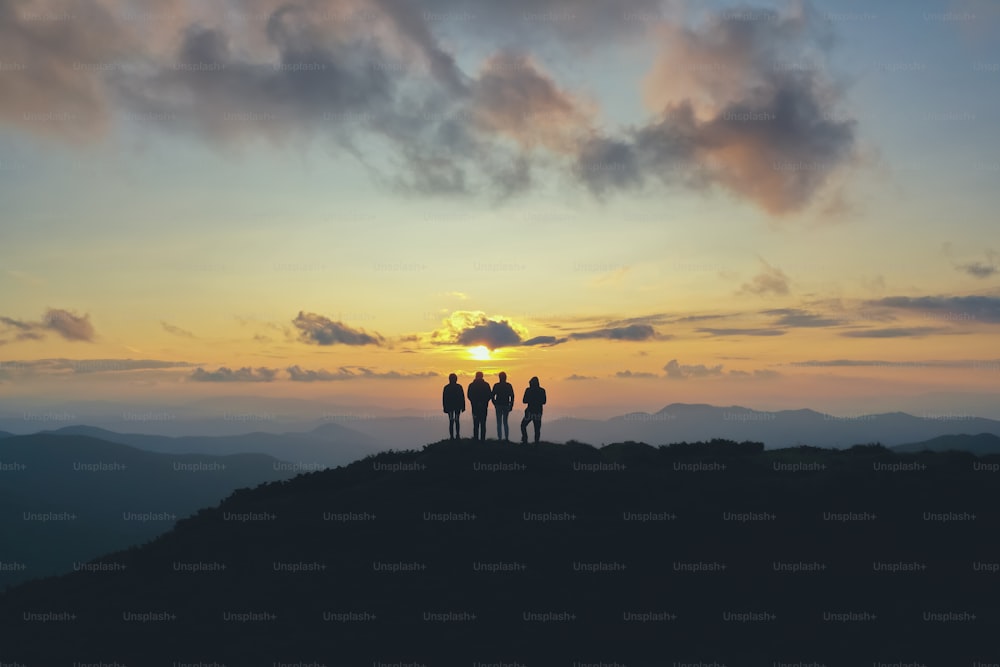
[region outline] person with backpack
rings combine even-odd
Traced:
[[[499,372],[499,382],[493,385],[491,396],[496,415],[498,440],[503,440],[509,442],[509,431],[508,416],[514,405],[514,391],[512,385],[507,382],[507,376],[505,372]]]
[[[489,384],[485,381],[483,371],[478,371],[473,382],[467,387],[467,396],[472,409],[474,439],[485,440],[486,417],[492,393]]]
[[[460,439],[460,414],[465,411],[466,407],[465,395],[455,373],[449,374],[449,384],[445,385],[443,389],[442,399],[444,412],[448,414],[449,420],[449,439],[454,440]]]
[[[534,430],[534,441],[537,445],[540,439],[540,434],[543,406],[546,402],[547,398],[545,389],[540,386],[538,377],[531,377],[528,388],[526,388],[523,398],[523,403],[527,405],[524,416],[521,423],[522,444],[527,444],[528,440],[527,431],[527,425],[533,422]]]

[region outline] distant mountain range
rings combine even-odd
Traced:
[[[628,443],[597,448],[579,444],[505,445],[467,441],[428,444],[423,450],[384,453],[344,466],[236,492],[218,506],[201,510],[149,544],[97,558],[82,571],[22,585],[0,594],[0,627],[4,627],[3,658],[25,664],[59,665],[85,659],[153,667],[182,663],[241,665],[304,664],[368,665],[577,664],[663,665],[678,660],[707,664],[770,664],[777,658],[812,664],[896,664],[902,654],[928,664],[964,664],[995,653],[1000,611],[996,590],[996,488],[991,471],[1000,468],[1000,457],[978,458],[965,452],[898,454],[878,445],[836,450],[807,447],[765,451],[762,444],[719,441],[659,447]],[[946,619],[974,613],[975,622],[927,622],[926,613]]]
[[[42,432],[54,435],[85,436],[127,445],[148,451],[176,454],[195,453],[219,456],[223,455],[250,453],[265,454],[287,462],[295,463],[301,468],[314,468],[342,465],[387,448],[370,436],[335,423],[327,423],[308,431],[278,434],[259,432],[221,436],[166,436],[116,432],[94,427],[78,425]]]
[[[940,436],[989,434],[1000,436],[1000,421],[949,413],[915,415],[899,412],[838,417],[811,410],[760,411],[738,406],[721,407],[712,405],[673,403],[654,413],[636,412],[604,420],[569,417],[543,419],[542,437],[557,442],[574,440],[591,444],[627,441],[645,442],[656,445],[686,441],[703,441],[715,438],[760,441],[769,449],[802,445],[839,448],[874,442],[894,446],[926,441]],[[302,432],[273,433],[259,432],[237,435],[171,436],[127,434],[92,427],[68,426],[51,432],[88,435],[153,451],[219,454],[246,452],[265,453],[284,460],[306,464],[341,465],[375,452],[409,447],[414,442],[437,441],[447,433],[446,415],[383,417],[359,413],[351,420],[346,414]],[[515,409],[510,418],[512,440],[520,440],[519,423],[522,411]],[[486,426],[489,439],[495,438],[495,421],[491,410]],[[464,414],[463,433],[471,434],[471,415]]]
[[[976,435],[948,435],[936,437],[926,441],[895,446],[893,450],[901,453],[927,451],[942,452],[951,450],[968,452],[979,455],[1000,454],[1000,437],[991,433],[981,433]]]
[[[245,453],[217,456],[198,454],[161,454],[78,434],[13,436],[0,439],[0,586],[73,569],[74,563],[85,562],[102,553],[144,542],[171,528],[174,522],[205,506],[216,504],[235,490],[294,476],[298,471],[294,465],[266,455]]]

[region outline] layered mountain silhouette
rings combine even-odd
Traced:
[[[258,453],[303,466],[322,467],[342,465],[387,448],[371,437],[336,423],[326,423],[305,432],[290,432],[280,434],[257,432],[225,436],[168,436],[131,433],[120,433],[96,427],[79,425],[43,432],[55,435],[87,436],[151,451],[175,454],[199,453],[218,456],[231,454]]]
[[[893,450],[899,452],[909,452],[932,451],[938,452],[952,450],[969,452],[977,455],[1000,454],[1000,437],[991,433],[981,433],[976,435],[961,434],[957,435],[946,435],[919,442],[895,446]]]
[[[547,415],[541,435],[555,442],[575,440],[598,444],[627,441],[662,443],[709,440],[716,438],[761,441],[770,449],[803,445],[841,448],[864,442],[878,442],[890,446],[919,442],[944,435],[991,433],[1000,437],[1000,421],[951,413],[924,413],[917,416],[901,412],[837,416],[807,409],[775,411],[753,410],[745,407],[674,403],[654,413],[636,412],[605,419]],[[436,411],[420,416],[381,416],[359,410],[331,415],[308,431],[295,431],[294,422],[282,422],[285,433],[272,432],[277,423],[259,422],[260,431],[243,434],[183,436],[125,434],[117,431],[74,426],[57,429],[54,433],[81,434],[155,451],[218,454],[244,452],[265,453],[284,460],[337,466],[378,451],[412,448],[414,442],[434,442],[447,434],[446,416]],[[219,428],[218,418],[173,425],[191,432],[210,434]],[[299,410],[301,424],[315,423],[316,406],[305,401],[312,411]],[[295,399],[284,399],[277,404],[290,412],[296,404]],[[234,398],[214,407],[234,409],[240,404]],[[265,414],[266,401],[250,403]],[[471,428],[471,416],[463,416],[465,429]],[[16,430],[10,423],[0,422],[0,429]],[[229,430],[243,422],[225,422]],[[488,429],[488,438],[495,432]]]
[[[261,454],[233,454],[224,456],[155,453],[82,435],[37,434],[0,439],[0,586],[51,574],[70,571],[77,564],[111,551],[146,541],[170,528],[178,520],[205,506],[216,504],[237,489],[294,476],[298,470],[295,465]]]
[[[420,450],[383,453],[340,467],[235,492],[217,507],[205,508],[147,544],[98,558],[83,571],[24,584],[0,595],[0,626],[7,629],[0,660],[53,666],[99,661],[150,666],[190,663],[239,665],[308,664],[346,665],[419,664],[621,665],[818,663],[831,665],[884,663],[959,664],[995,657],[1000,618],[1000,517],[995,499],[1000,456],[959,452],[899,454],[877,445],[835,450],[807,447],[765,451],[762,443],[721,441],[656,447],[634,442],[597,447],[575,443],[524,446],[466,441],[433,443]]]

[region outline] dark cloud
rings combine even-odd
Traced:
[[[704,333],[713,336],[739,336],[743,335],[754,336],[777,336],[787,334],[785,330],[769,328],[698,328],[694,330],[699,333]]]
[[[537,336],[529,339],[522,342],[521,345],[526,346],[551,346],[560,344],[565,342],[569,339],[565,337],[560,338],[553,336]]]
[[[778,295],[786,295],[789,291],[789,277],[780,269],[769,264],[762,259],[763,269],[748,283],[743,284],[740,291],[742,293],[749,293],[757,295],[773,294]]]
[[[1000,297],[972,295],[974,296],[939,296],[909,297],[901,296],[887,297],[867,302],[871,305],[921,312],[928,318],[961,322],[975,322],[1000,323]]]
[[[583,332],[577,332],[569,334],[569,338],[580,339],[601,339],[631,341],[643,341],[653,339],[659,337],[656,331],[651,325],[643,324],[634,324],[623,327],[618,327],[606,328]]]
[[[722,374],[722,365],[708,367],[702,364],[694,365],[681,365],[676,359],[672,359],[663,368],[668,379],[685,379],[693,377],[697,378],[713,376],[718,376]]]
[[[522,344],[522,339],[520,333],[514,329],[507,320],[489,320],[460,331],[454,342],[461,345],[472,346],[484,346],[491,350],[503,347],[514,347]]]
[[[54,332],[66,340],[92,342],[95,337],[95,332],[88,314],[78,315],[73,312],[62,309],[48,308],[45,312],[41,321],[35,322],[19,320],[8,317],[0,317],[0,325],[4,325],[9,330],[13,330],[16,340],[42,340],[46,332]]]
[[[157,8],[168,21],[128,21],[105,0],[56,1],[37,11],[65,9],[75,20],[31,21],[32,3],[25,0],[0,2],[0,61],[30,65],[0,77],[0,121],[46,136],[91,140],[125,117],[143,118],[172,134],[187,135],[227,149],[263,139],[277,145],[325,143],[335,152],[352,156],[376,182],[410,192],[458,196],[482,191],[503,197],[530,189],[535,169],[569,165],[578,180],[596,194],[639,187],[651,180],[693,188],[717,187],[777,215],[807,206],[834,173],[850,165],[856,135],[853,121],[831,119],[841,94],[820,68],[781,68],[774,64],[825,51],[829,44],[816,13],[807,8],[756,21],[733,21],[719,15],[693,28],[665,12],[656,0],[599,0],[585,5],[567,0],[521,1],[468,5],[458,0],[359,0],[351,3],[257,0],[247,6],[267,21],[228,21],[218,3],[167,2]],[[647,38],[653,25],[662,52],[647,79],[645,97],[656,117],[644,126],[606,131],[595,127],[601,112],[584,96],[568,89],[542,68],[530,51],[553,42],[576,49],[591,49],[592,39]],[[475,72],[463,73],[446,44],[452,29],[484,36],[477,52],[486,53]],[[66,115],[68,122],[39,122],[36,115],[55,112]],[[698,63],[719,63],[720,71],[695,68]]]
[[[65,339],[73,341],[92,341],[95,336],[95,332],[87,314],[80,316],[68,310],[48,308],[43,318],[42,325],[46,329],[54,331]]]
[[[889,338],[912,337],[923,337],[934,334],[947,332],[946,329],[935,327],[890,327],[892,328],[872,329],[862,329],[847,331],[840,333],[840,336],[862,338]]]
[[[976,261],[956,266],[958,269],[976,278],[987,278],[993,276],[998,272],[998,268],[996,264]]]
[[[206,371],[200,367],[194,370],[189,376],[189,380],[201,382],[270,382],[274,380],[279,370],[263,367],[254,368],[244,367],[234,370],[227,367],[221,367],[214,371]]]
[[[840,320],[826,317],[800,309],[783,308],[785,309],[772,309],[761,311],[762,314],[777,317],[773,324],[777,326],[800,328],[812,328],[836,326],[844,323]]]
[[[296,364],[286,369],[292,381],[305,382],[318,382],[339,381],[361,379],[421,379],[433,377],[438,377],[436,372],[401,372],[395,371],[379,372],[363,367],[341,367],[334,371],[328,371],[324,369],[314,370],[303,369]]]
[[[196,338],[196,336],[191,332],[161,320],[161,327],[167,332],[180,337],[191,338]]]
[[[824,67],[779,67],[783,63],[800,64],[824,51],[830,43],[820,16],[806,7],[804,11],[785,14],[771,12],[770,20],[734,21],[717,14],[695,29],[664,20],[658,27],[662,52],[646,82],[646,99],[659,115],[656,119],[619,137],[593,137],[581,146],[575,174],[595,193],[639,187],[649,179],[692,187],[716,186],[751,201],[771,214],[780,215],[803,208],[818,194],[834,172],[845,169],[852,163],[855,144],[855,121],[835,119],[828,111],[840,101],[840,90],[826,77]],[[770,10],[745,8],[761,14]]]
[[[565,378],[568,381],[572,381],[587,380],[598,379],[594,376],[580,375],[575,373]]]
[[[384,342],[384,338],[377,333],[369,334],[362,329],[354,329],[338,321],[333,321],[321,315],[300,311],[292,323],[299,331],[299,340],[324,346],[339,344],[354,346],[373,345],[379,346]]]
[[[484,346],[491,350],[503,347],[515,347],[525,343],[526,329],[506,317],[488,317],[483,311],[455,311],[443,320],[444,327],[431,333],[430,339],[433,344],[445,345]],[[532,344],[552,344],[548,337],[539,337],[530,340]]]

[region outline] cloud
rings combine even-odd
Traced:
[[[291,323],[299,330],[299,339],[305,342],[313,343],[323,346],[341,344],[354,346],[369,345],[379,346],[384,342],[384,338],[377,333],[373,335],[367,333],[362,329],[354,329],[338,321],[336,322],[317,314],[300,311],[298,315]]]
[[[996,359],[974,360],[906,360],[898,361],[847,359],[835,359],[833,360],[813,360],[789,362],[789,366],[804,367],[875,367],[898,368],[915,368],[928,367],[990,369],[1000,368],[1000,360]]]
[[[744,283],[741,288],[740,293],[749,293],[759,295],[773,294],[778,295],[786,295],[789,291],[789,279],[787,275],[777,267],[772,266],[762,259],[763,269],[748,283]]]
[[[663,368],[668,379],[685,379],[693,377],[697,378],[713,376],[718,376],[722,374],[722,365],[708,367],[702,364],[694,365],[681,365],[676,359],[672,359]]]
[[[84,341],[91,342],[94,338],[95,332],[87,314],[80,316],[68,310],[48,308],[42,320],[44,328],[54,331],[65,339],[73,341]]]
[[[855,121],[832,119],[841,94],[821,67],[777,67],[823,54],[831,43],[817,14],[804,5],[769,20],[735,21],[718,14],[696,27],[664,14],[657,0],[597,0],[584,6],[565,0],[468,5],[455,0],[430,0],[419,4],[390,0],[354,0],[348,3],[256,0],[247,5],[255,20],[228,21],[226,5],[165,0],[157,6],[157,21],[129,20],[126,4],[117,0],[80,0],[74,3],[9,0],[0,4],[0,57],[27,68],[0,77],[0,122],[37,135],[78,141],[108,136],[113,125],[138,118],[167,134],[185,136],[228,150],[261,140],[278,146],[326,143],[333,151],[353,157],[376,183],[410,192],[459,196],[483,192],[505,197],[531,188],[536,169],[571,170],[583,186],[598,194],[643,186],[648,180],[695,189],[718,188],[778,216],[808,205],[834,176],[851,166],[855,139]],[[531,48],[549,53],[553,41],[574,50],[591,49],[595,37],[605,40],[653,38],[662,49],[645,82],[644,96],[655,118],[639,127],[597,128],[598,108],[543,69]],[[474,50],[483,57],[463,71],[451,50],[455,28],[468,35],[478,31]],[[32,13],[64,10],[73,20],[30,20]]]
[[[661,337],[651,325],[645,324],[632,324],[622,327],[616,327],[606,328],[582,332],[577,332],[569,334],[569,338],[580,339],[601,339],[631,341],[642,341],[649,340]]]
[[[190,362],[147,359],[126,359],[110,358],[88,359],[49,358],[45,359],[4,361],[1,366],[6,370],[14,371],[20,374],[54,374],[61,375],[68,374],[116,373],[142,370],[155,370],[179,368],[189,368],[196,365]]]
[[[455,342],[461,345],[470,346],[484,346],[491,350],[503,347],[512,347],[520,345],[522,341],[521,336],[507,320],[489,320],[480,324],[476,324],[459,332]]]
[[[401,380],[414,379],[422,379],[439,376],[434,372],[401,372],[395,371],[379,372],[363,367],[341,367],[333,372],[324,369],[314,370],[303,369],[296,364],[286,369],[292,381],[305,382],[320,382],[362,379],[397,379]]]
[[[924,337],[930,335],[947,331],[948,330],[936,327],[890,327],[892,328],[872,329],[863,329],[841,332],[840,336],[862,338],[888,338],[911,337]]]
[[[844,323],[840,320],[826,317],[800,309],[785,308],[783,309],[772,309],[761,311],[762,314],[773,316],[777,318],[774,322],[774,325],[779,326],[802,328],[812,328],[836,326]]]
[[[163,329],[169,333],[180,337],[191,338],[196,338],[196,336],[191,332],[161,320],[160,322]]]
[[[491,350],[507,347],[530,346],[552,346],[566,342],[569,338],[544,335],[528,338],[527,329],[509,318],[498,316],[488,317],[483,311],[456,311],[443,321],[444,327],[430,334],[431,342],[444,345],[459,345],[468,347],[483,346]]]
[[[695,331],[699,333],[705,333],[711,336],[739,336],[743,335],[754,336],[777,336],[787,334],[785,330],[770,328],[696,328]]]
[[[580,375],[575,373],[565,378],[568,381],[573,381],[588,380],[597,379],[596,376]]]
[[[89,314],[79,315],[64,309],[48,308],[43,315],[42,320],[37,322],[19,320],[8,317],[0,317],[0,323],[9,331],[13,331],[17,340],[42,340],[46,332],[54,332],[69,341],[77,341],[92,342],[95,337],[95,332],[92,324],[89,319]]]
[[[976,261],[956,266],[958,269],[976,278],[987,278],[993,276],[998,272],[998,266],[994,263],[988,263]]]
[[[189,376],[189,380],[201,382],[270,382],[274,380],[277,374],[277,369],[262,367],[254,369],[250,367],[244,367],[234,370],[227,367],[220,367],[215,371],[206,371],[200,367],[194,370]]]
[[[525,151],[542,146],[555,153],[568,154],[574,153],[578,144],[591,130],[590,113],[584,110],[584,105],[568,92],[559,88],[555,81],[543,73],[539,65],[527,54],[505,51],[493,55],[487,59],[478,78],[471,86],[471,110],[475,124],[487,133],[508,138]]]
[[[756,369],[751,372],[740,370],[731,370],[728,372],[729,376],[733,377],[759,379],[772,379],[783,376],[780,372],[768,369]]]
[[[899,296],[887,297],[866,302],[870,305],[921,312],[928,318],[956,321],[972,321],[990,323],[1000,323],[1000,297],[971,295],[973,296],[935,296],[913,297]]]
[[[658,378],[661,377],[655,373],[645,372],[635,372],[628,370],[616,372],[615,376],[619,378],[649,379]]]
[[[695,188],[716,187],[752,202],[774,216],[801,209],[811,202],[834,176],[852,165],[856,139],[855,120],[835,118],[830,112],[841,100],[840,88],[829,79],[820,57],[832,43],[820,15],[801,3],[785,14],[751,7],[753,13],[768,14],[768,20],[738,21],[717,13],[696,28],[666,19],[657,26],[660,55],[645,80],[645,99],[657,118],[620,136],[594,136],[580,150],[575,174],[595,193],[640,187],[650,178]]]

